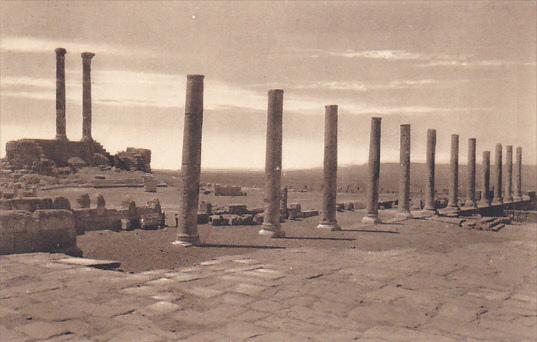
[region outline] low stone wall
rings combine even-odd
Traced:
[[[62,252],[73,255],[82,255],[76,244],[76,235],[75,224],[73,213],[68,210],[45,209],[47,210],[37,210],[33,212],[21,210],[14,210],[0,211],[0,254],[7,254],[37,252]]]
[[[76,230],[78,234],[82,234],[87,231],[106,230],[112,230],[117,231],[121,230],[121,220],[126,216],[116,209],[86,208],[81,209],[73,209],[73,215],[74,217]]]

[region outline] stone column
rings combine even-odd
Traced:
[[[512,174],[513,176],[513,149],[512,145],[507,145],[506,148],[506,172],[505,187],[504,202],[512,202],[513,200],[513,193],[512,189],[513,179]]]
[[[65,54],[68,52],[63,48],[58,48],[55,50],[56,54],[56,139],[61,140],[67,140],[67,135],[65,132],[65,68]]]
[[[514,189],[514,200],[519,201],[523,199],[522,194],[522,148],[517,146],[516,151],[515,176]]]
[[[181,180],[182,184],[181,193],[181,206],[178,218],[176,245],[188,246],[200,244],[197,226],[197,216],[199,201],[199,189],[200,183],[201,161],[202,130],[203,118],[204,75],[187,75],[187,81],[185,111],[181,173]]]
[[[458,170],[459,146],[459,135],[455,134],[451,134],[451,152],[450,163],[449,184],[448,207],[457,209],[459,207],[458,202]]]
[[[476,188],[475,184],[476,178],[476,139],[471,137],[468,141],[468,152],[467,175],[467,194],[466,198],[465,207],[469,207],[474,208],[476,207]]]
[[[425,198],[425,205],[424,209],[431,211],[436,211],[435,190],[435,159],[436,137],[436,129],[428,129],[427,136],[426,166],[426,175]]]
[[[282,154],[282,123],[283,101],[283,90],[279,89],[273,89],[268,91],[268,104],[267,123],[266,146],[265,175],[264,208],[264,215],[262,227],[258,234],[277,238],[286,236],[280,225],[280,210]]]
[[[482,182],[481,195],[481,199],[478,206],[489,206],[491,199],[489,198],[490,188],[490,151],[483,151],[482,160],[483,158],[482,165]]]
[[[325,108],[325,120],[324,143],[324,182],[321,215],[321,219],[317,228],[328,229],[333,231],[341,229],[337,222],[336,215],[337,178],[337,145],[338,123],[338,105],[327,105]]]
[[[373,117],[371,120],[370,140],[369,153],[367,193],[367,211],[366,216],[363,216],[362,223],[374,224],[380,222],[378,218],[379,181],[380,173],[380,155],[381,133],[381,118],[377,117]]]
[[[92,135],[91,131],[92,125],[92,111],[91,88],[91,61],[95,54],[90,52],[84,52],[81,54],[83,62],[83,106],[82,110],[83,120],[83,124],[82,131],[83,135],[82,140],[87,141],[92,141]]]
[[[411,141],[411,126],[408,124],[400,125],[400,162],[399,185],[399,194],[398,203],[399,215],[406,217],[411,217],[410,208],[410,167],[411,159],[410,161]]]
[[[491,204],[497,205],[503,203],[502,192],[502,144],[497,144],[495,148],[495,168],[494,191],[494,196]]]

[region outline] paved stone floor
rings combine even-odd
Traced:
[[[0,341],[178,341],[446,341],[476,340],[493,341],[534,341],[537,337],[537,255],[534,226],[517,226],[509,229],[521,229],[520,239],[490,243],[475,243],[455,248],[447,252],[399,248],[377,252],[360,250],[356,248],[325,248],[267,249],[240,256],[225,256],[193,266],[172,270],[158,270],[132,274],[67,264],[60,261],[65,255],[40,253],[4,256],[0,257]]]

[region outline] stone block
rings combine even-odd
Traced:
[[[71,206],[70,201],[66,198],[62,196],[58,196],[54,198],[53,203],[53,209],[60,209],[71,210]]]
[[[5,199],[0,199],[0,210],[12,210],[13,208],[12,203],[11,205],[11,200]]]
[[[236,215],[240,215],[247,214],[248,212],[247,205],[243,204],[229,204],[226,209],[226,211],[230,214]]]
[[[16,198],[11,200],[11,203],[14,210],[23,210],[32,212],[36,210],[45,209],[53,209],[53,203],[51,198],[47,198],[45,197],[41,198],[37,197],[26,197],[22,198]]]

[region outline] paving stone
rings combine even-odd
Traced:
[[[17,326],[16,330],[36,339],[47,339],[51,337],[68,333],[68,329],[67,329],[62,325],[56,322],[52,323],[50,322],[36,321],[25,325]]]
[[[182,273],[182,272],[170,277],[170,280],[178,282],[187,282],[197,280],[202,278],[202,276],[197,274]]]
[[[1,339],[0,340],[12,342],[25,342],[31,340],[29,339],[31,338],[24,334],[11,329],[9,329],[1,325],[0,326],[0,335]]]
[[[203,298],[207,299],[215,297],[220,295],[224,292],[210,288],[204,287],[193,287],[191,288],[187,288],[182,291],[186,292],[188,294],[194,295],[194,296]]]
[[[376,326],[367,330],[363,334],[363,340],[377,339],[385,341],[407,341],[411,342],[418,341],[451,342],[456,342],[456,339],[438,335],[424,333],[414,329],[403,328],[399,327],[387,326]]]
[[[245,305],[255,300],[251,297],[245,295],[234,293],[225,293],[221,298],[224,303],[230,304],[241,305]]]
[[[245,294],[246,295],[255,296],[259,295],[264,291],[266,290],[266,287],[250,284],[245,283],[242,283],[238,284],[232,288],[232,291],[239,293]]]
[[[175,282],[171,279],[167,278],[159,278],[145,283],[146,286],[166,286],[174,283]]]
[[[214,331],[225,336],[229,336],[231,340],[248,340],[252,338],[266,334],[269,330],[265,328],[246,322],[234,321],[228,323],[223,327]]]
[[[160,301],[145,307],[138,310],[137,311],[145,315],[146,316],[161,315],[168,314],[177,310],[181,309],[181,306],[170,302],[164,301]]]
[[[226,341],[230,341],[227,337],[217,333],[209,331],[205,331],[201,332],[181,340],[183,341],[200,342],[207,342]]]

